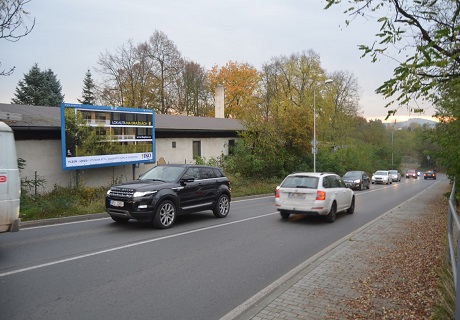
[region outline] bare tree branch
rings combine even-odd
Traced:
[[[30,13],[25,10],[24,6],[32,0],[0,0],[0,38],[12,42],[17,42],[23,37],[27,36],[33,29],[35,25],[35,18],[32,19],[29,17]],[[0,76],[10,76],[14,71],[15,67],[11,67],[10,69],[0,69]],[[0,61],[0,67],[2,65]]]

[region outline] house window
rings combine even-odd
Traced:
[[[147,130],[149,129],[145,128],[137,128],[137,134],[141,136],[142,135],[148,135],[148,131]]]
[[[193,157],[194,159],[198,157],[201,157],[201,141],[193,141]]]
[[[99,123],[105,123],[106,119],[106,113],[102,112],[96,112],[96,122]]]
[[[81,111],[82,117],[82,118],[88,122],[92,121],[91,120],[91,112],[89,111]]]
[[[126,115],[125,113],[126,119],[126,121],[129,123],[127,124],[135,122],[136,118],[135,120],[135,114],[131,113],[127,113]]]
[[[174,140],[172,143],[172,148],[176,148],[176,143]]]
[[[229,140],[228,145],[228,153],[229,155],[233,155],[234,153],[235,144],[235,140],[233,139],[231,140]]]
[[[107,129],[103,127],[98,127],[94,128],[96,129],[96,135],[99,136],[105,136],[107,133],[106,129],[107,131]]]
[[[116,140],[120,140],[124,137],[122,137],[123,133],[122,128],[118,127],[114,127],[113,129],[112,127],[112,132],[113,136],[112,139]]]
[[[138,114],[137,116],[137,120],[140,122],[146,123],[150,123],[149,119],[150,115],[144,114]]]
[[[115,112],[111,114],[111,115],[113,121],[117,121],[118,122],[122,120],[122,113]]]

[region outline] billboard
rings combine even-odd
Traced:
[[[99,167],[155,162],[155,115],[153,110],[77,104],[61,103],[61,110],[62,170],[72,170]]]

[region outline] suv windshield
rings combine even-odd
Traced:
[[[185,168],[181,167],[159,166],[157,166],[152,169],[139,178],[141,179],[139,180],[159,180],[167,182],[177,181],[177,180],[181,175]]]
[[[281,187],[290,188],[307,188],[316,189],[318,186],[318,180],[320,180],[316,177],[302,176],[290,176],[285,179],[281,185]]]
[[[388,172],[386,171],[378,171],[374,174],[377,175],[388,175]]]

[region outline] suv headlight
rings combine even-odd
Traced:
[[[159,191],[136,191],[135,193],[134,191],[133,197],[137,198],[138,197],[143,197],[152,195],[157,193]]]

